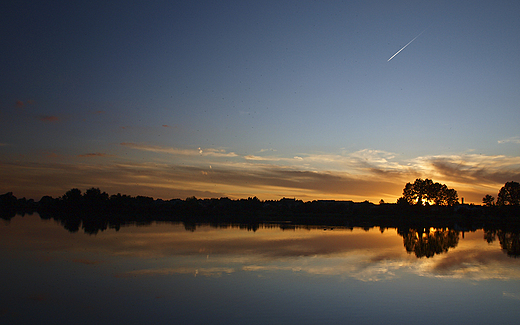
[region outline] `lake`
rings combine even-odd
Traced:
[[[37,213],[0,221],[0,276],[2,287],[0,302],[0,324],[329,324],[398,324],[409,323],[432,324],[483,324],[496,323],[515,324],[520,318],[520,259],[516,258],[518,246],[518,234],[492,233],[481,230],[470,232],[452,229],[401,230],[396,229],[327,227],[266,224],[255,227],[235,225],[187,225],[169,222],[154,222],[148,225],[130,225],[89,234],[80,231],[71,233],[54,220],[42,220]]]

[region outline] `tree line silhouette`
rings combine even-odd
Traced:
[[[124,225],[145,225],[157,221],[182,222],[188,231],[195,231],[198,225],[204,224],[219,227],[233,225],[255,231],[262,225],[275,225],[283,229],[298,227],[321,227],[325,229],[358,227],[366,229],[379,226],[382,230],[394,227],[402,237],[405,249],[419,258],[432,256],[446,252],[457,245],[460,232],[483,229],[488,243],[498,239],[503,250],[511,257],[520,257],[520,183],[508,182],[499,190],[497,203],[486,195],[483,200],[483,205],[465,205],[458,202],[457,192],[431,180],[418,179],[413,183],[407,183],[403,190],[403,196],[395,203],[378,203],[328,200],[304,201],[291,198],[261,201],[256,197],[234,200],[227,198],[199,199],[194,197],[166,200],[143,196],[133,196],[118,194],[110,195],[97,188],[90,188],[83,192],[75,187],[56,199],[46,195],[38,201],[16,198],[12,192],[0,195],[0,217],[8,221],[17,214],[38,212],[42,219],[54,219],[70,232],[77,232],[81,229],[89,235],[111,228],[118,230]]]
[[[132,196],[120,194],[109,195],[98,188],[90,188],[83,192],[75,187],[59,197],[44,196],[37,202],[23,198],[18,200],[11,192],[0,195],[0,217],[7,220],[18,214],[38,212],[42,218],[61,220],[69,230],[77,230],[82,226],[88,233],[95,233],[108,227],[119,227],[127,222],[176,221],[191,223],[203,222],[256,224],[270,222],[278,222],[308,225],[345,226],[371,226],[420,228],[456,226],[470,227],[505,223],[515,225],[520,222],[520,185],[516,182],[508,182],[499,191],[497,203],[488,204],[489,200],[485,200],[483,205],[459,204],[456,190],[428,179],[416,179],[414,183],[407,183],[403,190],[403,196],[395,203],[379,203],[325,200],[318,200],[305,202],[294,198],[283,198],[279,200],[260,200],[256,197],[234,200],[226,197],[207,199],[189,197],[184,200],[178,199],[166,200],[143,196]]]
[[[142,196],[132,196],[120,194],[110,195],[97,188],[87,189],[84,193],[75,187],[59,197],[44,196],[37,202],[23,198],[17,199],[11,191],[0,196],[0,215],[5,219],[15,214],[36,211],[40,213],[85,214],[109,214],[133,216],[137,215],[150,216],[177,216],[186,215],[209,218],[238,216],[242,218],[271,217],[289,217],[297,215],[303,218],[309,218],[317,215],[328,216],[380,215],[385,216],[394,215],[398,216],[414,214],[419,215],[435,214],[440,215],[467,214],[509,215],[518,212],[516,207],[520,206],[520,184],[514,181],[508,182],[500,189],[495,203],[495,198],[488,194],[482,200],[483,206],[459,204],[457,191],[430,179],[418,179],[413,183],[407,183],[403,190],[403,195],[394,203],[386,203],[382,200],[376,205],[367,201],[361,202],[325,200],[305,201],[288,198],[261,201],[256,197],[234,200],[225,197],[208,199],[199,199],[195,197],[189,197],[184,200],[178,199],[165,200]]]

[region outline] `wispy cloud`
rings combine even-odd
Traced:
[[[77,156],[79,157],[86,158],[101,157],[105,157],[108,155],[104,153],[87,153],[85,154],[81,154]]]
[[[156,146],[143,144],[131,143],[121,143],[121,145],[129,148],[138,150],[177,155],[196,156],[205,156],[228,157],[235,157],[238,155],[233,152],[226,152],[225,150],[219,149],[208,148],[208,149],[199,148],[195,149],[181,149],[170,147]]]
[[[243,158],[249,161],[254,161],[275,162],[290,162],[295,163],[297,159],[298,160],[303,160],[303,158],[301,157],[296,156],[291,158],[278,157],[274,156],[267,156],[249,155],[245,155],[247,156],[243,156]]]
[[[466,183],[504,183],[509,180],[520,178],[520,157],[510,157],[501,155],[489,156],[483,155],[472,154],[468,155],[460,155],[420,157],[413,160],[413,168],[422,172],[423,174],[430,175],[457,182]]]
[[[12,191],[14,185],[44,195],[61,195],[71,187],[86,188],[94,186],[111,193],[123,192],[132,195],[146,195],[164,198],[185,197],[194,195],[198,197],[216,197],[227,196],[233,198],[256,196],[262,199],[278,199],[283,196],[300,198],[304,200],[323,199],[344,199],[394,202],[401,195],[404,184],[418,178],[430,178],[456,189],[467,202],[480,203],[484,194],[495,194],[506,181],[520,180],[520,157],[482,155],[472,154],[425,156],[409,159],[399,159],[398,155],[389,152],[367,149],[354,152],[323,153],[300,153],[283,156],[274,152],[260,152],[250,155],[242,155],[222,149],[208,148],[197,148],[187,149],[128,142],[123,142],[120,146],[141,152],[147,163],[132,163],[115,160],[110,163],[98,164],[96,159],[84,159],[82,164],[35,163],[17,164],[5,164],[0,167],[0,176],[4,184],[11,184],[5,191]],[[81,158],[99,158],[109,156],[104,153],[93,152],[77,155]],[[159,155],[146,157],[145,152],[153,152]],[[59,180],[54,177],[58,171],[61,175]]]
[[[252,165],[233,168],[222,166],[205,167],[150,163],[140,164],[106,164],[100,165],[86,164],[30,163],[0,164],[0,178],[3,184],[10,184],[8,189],[1,186],[0,190],[13,191],[19,190],[36,198],[43,195],[61,196],[67,190],[74,187],[82,188],[99,187],[110,193],[122,192],[132,195],[146,195],[165,198],[185,197],[193,195],[200,197],[218,197],[223,196],[236,197],[258,196],[263,199],[278,199],[284,196],[292,196],[304,199],[331,198],[342,199],[371,199],[373,195],[381,196],[381,192],[398,194],[402,185],[369,177],[361,178],[354,178],[347,175],[327,172],[316,172],[293,169],[277,166],[262,166]],[[55,178],[56,173],[61,174],[59,179]]]
[[[53,151],[47,151],[43,153],[44,156],[49,158],[56,159],[64,159],[65,157],[61,154],[57,152]]]
[[[88,265],[94,265],[99,264],[104,262],[102,261],[93,260],[85,259],[74,259],[73,262],[76,263]]]
[[[511,137],[506,139],[500,140],[498,140],[498,142],[499,144],[510,143],[520,144],[520,136],[515,136],[517,137]]]
[[[264,157],[253,155],[247,155],[243,157],[247,160],[262,161],[274,161],[268,157]]]
[[[23,108],[27,105],[32,105],[34,104],[34,100],[29,99],[25,101],[25,102],[21,100],[16,100],[15,103],[15,107],[22,109]]]

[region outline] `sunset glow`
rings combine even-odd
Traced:
[[[43,3],[6,5],[2,33],[5,45],[0,54],[4,66],[0,83],[0,193],[13,192],[15,196],[39,200],[43,195],[62,196],[68,189],[97,187],[110,194],[146,195],[156,198],[244,198],[256,196],[262,200],[290,197],[306,201],[318,199],[397,202],[406,183],[418,178],[429,178],[453,188],[466,203],[480,204],[485,194],[496,195],[506,181],[520,181],[520,93],[517,88],[520,82],[519,2],[460,1],[455,4],[399,1],[370,3],[286,1],[281,3],[246,2],[142,2],[131,6],[93,1],[62,6]]]

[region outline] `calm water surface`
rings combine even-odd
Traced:
[[[201,226],[187,230],[182,224],[156,223],[146,226],[129,226],[88,235],[82,232],[70,233],[54,220],[42,220],[36,214],[16,217],[8,221],[0,220],[1,293],[0,300],[0,323],[5,324],[261,324],[398,324],[418,322],[422,324],[486,324],[491,323],[516,324],[520,318],[520,259],[511,257],[502,248],[498,239],[489,244],[483,232],[431,231],[428,245],[418,239],[427,235],[411,232],[404,234],[394,229],[327,229],[316,227],[312,229],[282,229],[277,226],[262,226],[254,231],[228,226],[217,227]]]

